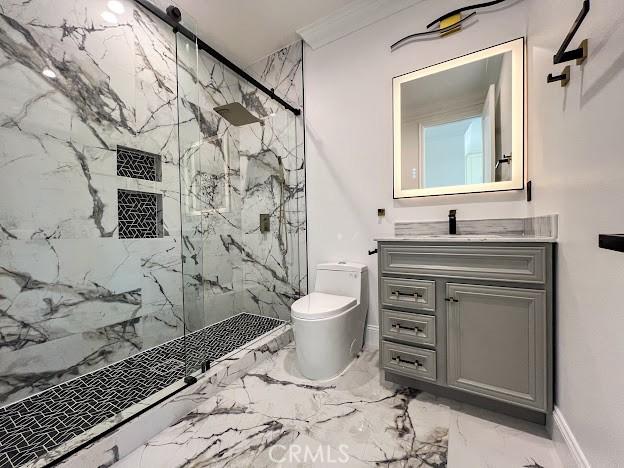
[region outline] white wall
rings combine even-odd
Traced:
[[[523,193],[492,194],[395,201],[392,197],[392,160],[393,156],[392,115],[392,80],[394,76],[450,59],[469,52],[527,35],[527,4],[512,2],[511,6],[480,17],[479,23],[443,40],[414,43],[391,53],[389,47],[395,41],[424,27],[430,19],[465,2],[446,0],[441,7],[442,1],[426,1],[317,50],[306,49],[304,64],[306,119],[307,188],[309,261],[312,286],[315,275],[314,268],[317,263],[339,259],[362,262],[369,266],[371,291],[369,319],[371,324],[377,324],[377,256],[367,256],[367,250],[375,248],[374,237],[392,233],[392,222],[406,220],[445,220],[449,209],[458,209],[458,218],[525,216],[527,209]],[[386,208],[387,217],[380,222],[377,217],[377,208]]]
[[[582,69],[572,63],[572,79],[568,88],[545,84],[547,73],[561,71],[563,66],[553,66],[552,57],[580,10],[581,1],[559,0],[530,0],[530,109],[529,117],[531,176],[536,181],[533,207],[537,214],[555,212],[560,214],[559,228],[557,354],[557,403],[592,466],[600,468],[622,466],[624,460],[624,312],[622,296],[624,283],[624,254],[598,249],[598,233],[624,232],[624,151],[622,147],[624,123],[624,3],[620,0],[594,0],[588,17],[573,45],[585,38],[590,39],[590,57]]]
[[[449,209],[456,208],[460,218],[504,217],[560,213],[560,236],[558,264],[557,381],[556,402],[593,467],[615,467],[624,460],[624,316],[621,296],[624,283],[624,254],[598,249],[598,232],[624,232],[624,151],[621,147],[624,118],[624,3],[619,0],[595,0],[588,18],[576,41],[590,37],[590,59],[582,69],[572,64],[573,80],[566,90],[545,83],[547,74],[564,68],[552,66],[552,57],[577,15],[582,0],[527,0],[479,17],[479,23],[442,40],[413,43],[391,54],[388,46],[396,40],[423,27],[431,19],[465,2],[454,0],[427,1],[315,51],[306,50],[305,65],[308,222],[310,273],[314,279],[314,264],[339,258],[367,263],[371,271],[370,323],[377,324],[377,258],[365,252],[375,247],[373,237],[391,233],[394,220],[445,220]],[[534,203],[526,203],[523,192],[446,197],[400,201],[392,200],[392,122],[391,81],[394,76],[529,33],[529,174],[534,183]],[[375,209],[385,207],[388,216],[380,222]]]

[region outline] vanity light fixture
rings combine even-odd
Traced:
[[[110,0],[107,5],[110,11],[116,14],[122,15],[125,12],[125,8],[123,4],[118,0]]]
[[[445,14],[430,23],[426,26],[427,31],[422,32],[409,35],[392,44],[390,48],[392,52],[410,40],[431,36],[443,37],[450,34],[461,30],[462,25],[469,19],[475,16],[478,12],[474,11],[464,16],[464,12],[494,6],[507,0],[494,0],[492,1],[462,7]],[[435,30],[430,28],[437,25]]]

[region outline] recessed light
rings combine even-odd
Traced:
[[[125,11],[124,5],[119,1],[117,0],[112,0],[108,2],[108,8],[114,13],[119,14],[123,14]]]
[[[117,24],[118,23],[117,16],[111,12],[109,11],[105,11],[101,13],[101,17],[106,21],[109,23],[113,24]]]
[[[43,75],[51,79],[55,79],[57,77],[56,73],[52,70],[48,68],[45,68],[42,72]]]

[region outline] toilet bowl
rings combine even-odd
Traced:
[[[318,264],[314,292],[296,301],[291,307],[291,319],[294,331],[298,367],[303,376],[313,380],[327,380],[340,375],[357,355],[363,346],[366,317],[368,310],[368,290],[367,269],[365,265],[343,262]]]

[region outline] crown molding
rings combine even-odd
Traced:
[[[403,10],[422,2],[422,0],[354,0],[332,14],[320,19],[309,25],[297,30],[298,35],[313,49],[317,49]]]

